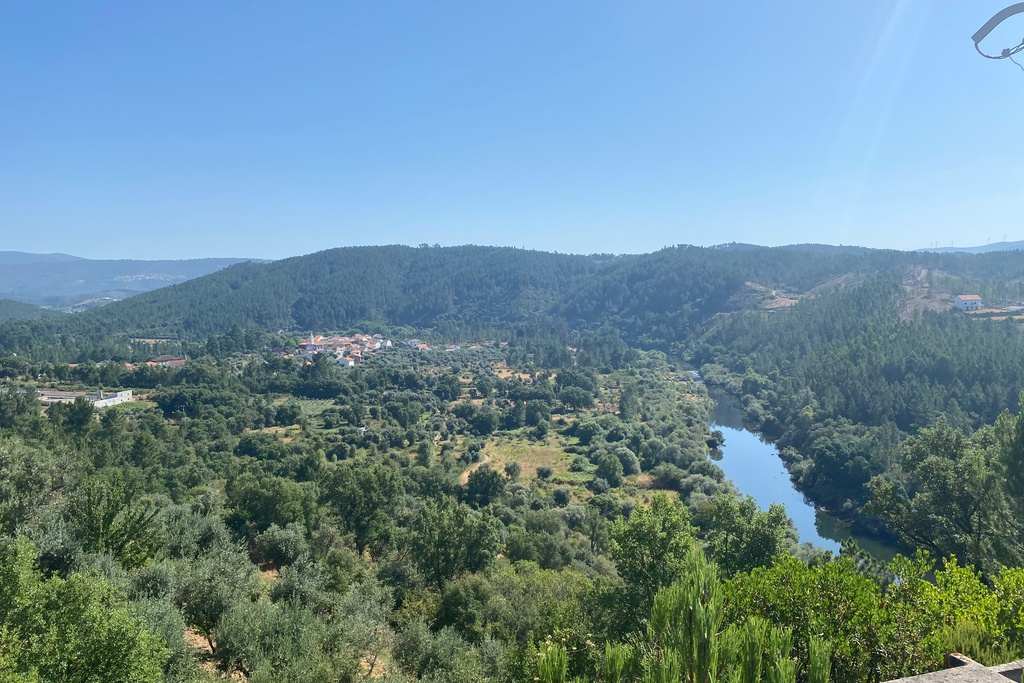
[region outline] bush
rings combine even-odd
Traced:
[[[679,491],[682,485],[682,481],[687,477],[687,472],[672,464],[668,463],[663,463],[655,467],[651,472],[656,488],[670,490]]]
[[[167,650],[168,660],[164,665],[164,681],[193,681],[198,667],[196,651],[186,643],[184,636],[186,625],[180,611],[167,599],[146,598],[130,605],[134,614],[145,626],[147,630],[158,638]]]
[[[702,474],[691,474],[680,482],[680,493],[684,498],[688,498],[692,495],[700,493],[710,497],[723,490],[721,484],[714,479]]]
[[[479,575],[470,574],[459,578],[447,584],[442,594],[433,626],[436,629],[451,627],[469,642],[479,642],[484,636],[484,616],[487,610],[487,605],[493,592],[488,582]]]
[[[539,479],[546,480],[550,479],[553,474],[553,469],[548,466],[539,466],[536,471]]]
[[[176,505],[164,509],[161,517],[164,527],[163,536],[166,540],[166,549],[171,558],[193,559],[207,552],[212,548],[231,545],[230,533],[219,514],[212,513],[206,514],[192,510],[184,506]]]
[[[580,444],[585,446],[590,445],[593,440],[602,434],[602,428],[596,422],[590,421],[580,421],[574,429],[574,434],[578,439]]]
[[[598,495],[607,493],[610,491],[611,487],[609,483],[605,478],[597,477],[590,481],[588,487],[592,492]]]
[[[401,667],[423,680],[432,680],[456,683],[466,683],[484,680],[484,673],[474,650],[452,627],[443,628],[435,634],[424,622],[415,621],[398,635],[395,650],[395,657]]]
[[[281,528],[273,523],[267,530],[259,534],[255,540],[255,546],[258,562],[263,563],[269,563],[277,567],[281,567],[292,564],[308,552],[309,548],[302,529],[293,523]]]
[[[605,454],[598,460],[596,474],[597,477],[605,480],[610,487],[617,488],[622,484],[623,474],[623,469],[622,465],[617,457],[610,454]]]
[[[152,563],[136,570],[132,574],[128,590],[129,596],[134,600],[172,598],[174,586],[174,567],[170,561],[164,560]]]
[[[504,465],[504,472],[510,481],[514,482],[519,478],[522,469],[520,464],[517,462],[506,462]]]
[[[572,462],[569,467],[569,472],[584,472],[591,463],[585,456],[580,455],[573,458]]]
[[[282,568],[279,576],[270,586],[270,596],[274,602],[285,602],[299,604],[317,614],[327,614],[330,610],[335,596],[327,590],[329,578],[318,565],[305,557],[293,564]]]
[[[515,483],[509,485],[506,489],[506,495],[510,508],[516,508],[528,506],[533,501],[533,492],[530,487],[522,483]]]
[[[554,500],[557,505],[562,506],[568,505],[571,499],[571,494],[568,488],[561,487],[554,490]]]
[[[637,456],[629,449],[624,447],[620,447],[615,450],[615,454],[619,461],[622,467],[623,475],[626,476],[637,474],[641,472],[640,462]]]

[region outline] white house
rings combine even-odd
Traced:
[[[956,297],[955,301],[955,305],[958,310],[965,311],[972,311],[979,310],[981,307],[982,300],[980,296],[975,294],[961,294]]]

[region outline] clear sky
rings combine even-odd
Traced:
[[[283,257],[343,245],[396,243],[499,244],[568,252],[646,252],[672,244],[824,242],[900,248],[1024,239],[1024,72],[1008,61],[987,61],[975,53],[969,36],[1009,0],[783,0],[752,2],[585,0],[284,2],[278,1],[42,2],[0,1],[0,250],[59,251],[96,258]],[[1017,15],[985,42],[991,53],[1016,43],[1024,33],[1024,15]]]

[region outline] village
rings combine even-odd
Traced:
[[[416,351],[429,352],[436,349],[416,337],[395,342],[378,333],[373,335],[357,333],[350,336],[332,334],[322,335],[313,333],[304,338],[294,346],[272,348],[271,352],[279,357],[300,359],[309,364],[314,357],[322,354],[332,357],[340,367],[353,367],[367,360],[380,351],[396,349],[411,349]],[[131,389],[111,390],[78,390],[51,388],[38,388],[34,390],[43,406],[48,407],[55,404],[70,404],[83,399],[91,404],[97,410],[144,399],[145,395],[134,394]],[[183,355],[162,354],[142,363],[122,363],[127,370],[133,371],[142,366],[180,369],[188,365],[189,359]],[[451,352],[467,349],[471,350],[494,345],[493,340],[470,344],[449,344],[435,350]],[[12,389],[0,386],[0,393],[6,393]],[[76,368],[79,364],[73,363],[67,367]],[[24,394],[27,389],[16,389]]]
[[[320,354],[329,354],[334,356],[338,364],[343,367],[352,367],[361,363],[380,351],[403,348],[426,352],[438,350],[446,352],[455,352],[465,349],[472,350],[494,345],[495,341],[486,341],[463,344],[450,343],[441,347],[433,347],[415,337],[396,342],[379,334],[330,335],[326,336],[312,333],[294,347],[277,347],[271,350],[276,355],[287,358],[298,357],[309,360]]]
[[[294,347],[277,347],[271,350],[276,355],[287,358],[300,357],[309,360],[320,354],[332,354],[340,366],[352,367],[361,363],[380,351],[403,347],[421,351],[431,351],[435,349],[426,343],[416,338],[395,342],[381,334],[355,334],[350,336],[336,335],[321,335],[312,333]],[[461,350],[462,345],[449,344],[442,349],[449,352]]]

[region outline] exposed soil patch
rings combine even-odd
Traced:
[[[184,635],[184,639],[187,645],[198,651],[203,656],[207,656],[212,655],[213,651],[206,637],[200,634],[191,628],[187,628]]]
[[[367,654],[362,657],[360,661],[360,665],[364,673],[364,675],[372,679],[383,679],[387,674],[387,668],[384,662],[378,657]]]
[[[459,481],[460,485],[465,485],[468,483],[469,477],[472,473],[479,469],[486,464],[490,463],[491,458],[488,454],[484,454],[481,460],[469,466],[460,476]]]
[[[778,296],[777,297],[767,300],[762,304],[762,309],[767,310],[776,310],[794,306],[799,302],[797,299]]]

